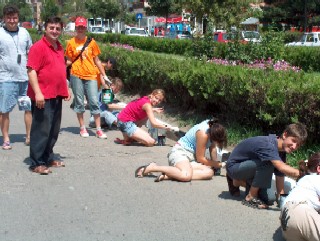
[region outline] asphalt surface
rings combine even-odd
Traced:
[[[10,136],[13,148],[10,152],[0,149],[0,241],[44,241],[57,240],[61,241],[144,240],[184,240],[245,241],[282,240],[279,224],[279,210],[274,205],[268,210],[258,210],[241,205],[241,200],[245,197],[235,198],[229,196],[224,169],[221,176],[215,176],[211,181],[193,181],[189,183],[166,181],[155,183],[152,178],[134,178],[134,171],[139,166],[154,161],[159,164],[168,165],[166,156],[174,142],[167,139],[166,146],[145,147],[141,146],[121,146],[112,141],[117,137],[123,137],[118,130],[107,131],[108,139],[102,140],[94,137],[94,130],[89,129],[90,137],[81,139],[75,113],[69,108],[70,102],[65,102],[60,136],[54,151],[65,161],[66,167],[53,169],[53,173],[47,176],[42,176],[28,171],[28,162],[29,148],[24,145],[24,130],[23,113],[15,109],[11,114]],[[87,111],[86,120],[90,119]]]

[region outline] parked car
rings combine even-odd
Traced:
[[[105,34],[106,32],[104,28],[105,27],[97,26],[91,26],[89,29],[90,32],[97,34]]]
[[[287,46],[320,46],[320,32],[306,32],[308,33],[304,33],[299,41],[295,42],[292,42],[285,45]]]
[[[259,32],[257,31],[241,31],[241,37],[244,41],[251,42],[261,42],[261,37]]]
[[[126,34],[131,36],[135,36],[148,37],[148,32],[143,28],[131,28],[126,30]]]
[[[178,39],[192,39],[192,36],[190,32],[188,31],[184,31],[179,30],[175,31],[170,31],[166,32],[165,36],[164,36],[165,38]]]
[[[237,39],[243,43],[254,42],[261,42],[261,37],[258,31],[244,31],[238,32],[234,31],[230,32],[223,31],[213,32],[213,40],[217,42],[224,42],[224,43],[232,41],[236,41]]]

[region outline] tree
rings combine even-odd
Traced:
[[[264,21],[269,22],[285,22],[288,24],[298,26],[303,26],[305,32],[308,25],[319,25],[320,5],[320,0],[287,0],[279,2],[274,0],[270,0],[266,2],[270,5],[263,8],[264,12]]]
[[[41,18],[44,22],[48,17],[54,16],[58,16],[59,14],[59,8],[56,4],[55,0],[46,0],[42,8],[41,13]]]
[[[109,19],[116,18],[119,14],[121,10],[121,6],[118,0],[88,0],[84,3],[87,10],[91,15],[91,17],[97,18],[95,17],[101,17],[107,19]]]
[[[32,6],[24,1],[14,0],[10,0],[9,3],[10,4],[12,4],[18,7],[19,9],[20,14],[19,15],[19,20],[22,22],[27,21],[31,21],[33,18],[32,10]],[[0,11],[1,11],[0,16],[1,20],[3,17],[3,7],[7,4],[2,4],[1,2],[0,7]]]
[[[176,0],[160,0],[162,1],[156,0],[149,0],[148,3],[150,6],[151,7],[147,9],[147,13],[149,16],[152,15],[165,17],[166,19],[168,18],[170,14],[172,14],[176,13],[181,14],[182,10],[182,6],[181,2],[183,2],[183,0],[182,1]],[[167,27],[167,23],[166,21],[166,25]]]
[[[249,3],[253,1],[247,0],[241,0],[243,1],[235,0],[184,0],[182,6],[191,9],[193,15],[200,19],[205,17],[209,21],[213,23],[216,27],[224,29],[228,29],[232,26],[239,26],[240,22],[241,22],[248,16],[247,13],[249,9]]]

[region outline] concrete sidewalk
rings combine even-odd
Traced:
[[[69,108],[70,102],[65,102],[64,106],[62,128],[55,150],[67,164],[65,168],[53,169],[53,173],[47,176],[41,176],[28,170],[29,147],[24,146],[24,130],[23,113],[15,109],[11,115],[10,135],[13,149],[9,151],[0,150],[0,241],[47,241],[56,240],[63,241],[142,240],[188,240],[192,241],[199,240],[261,241],[282,240],[279,225],[279,210],[274,206],[269,210],[258,210],[243,206],[240,198],[236,199],[229,195],[225,176],[217,176],[209,181],[193,181],[189,183],[183,183],[168,181],[154,183],[152,178],[134,178],[134,171],[139,166],[153,161],[167,166],[167,154],[174,141],[168,140],[166,146],[157,147],[127,146],[117,145],[112,141],[117,137],[122,138],[120,131],[107,131],[108,139],[102,140],[94,137],[94,130],[89,129],[90,137],[81,139],[75,113]],[[89,111],[85,114],[87,124],[89,119]]]

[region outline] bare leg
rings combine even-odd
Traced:
[[[1,116],[2,116],[1,119],[1,130],[3,137],[3,141],[6,142],[10,141],[9,136],[9,127],[10,121],[9,116],[9,112],[7,113],[2,113]]]
[[[159,166],[155,163],[152,163],[144,169],[144,174],[147,174],[151,172],[161,172],[165,174],[164,179],[164,180],[168,180],[171,179],[179,181],[186,182],[193,180],[204,180],[211,179],[213,175],[214,174],[212,169],[203,165],[199,164],[200,165],[191,165],[189,161],[187,159],[186,161],[182,161],[176,164],[176,166]],[[137,175],[141,175],[143,171],[143,169],[141,169],[139,174]]]
[[[82,127],[85,126],[84,119],[84,114],[82,113],[77,113],[77,117],[81,128]]]
[[[30,143],[30,133],[32,120],[32,116],[31,111],[25,111],[24,118],[26,130],[26,139],[25,143],[27,144]]]
[[[96,126],[96,128],[101,128],[101,125],[100,114],[96,114],[94,115],[93,115]]]
[[[138,127],[134,134],[130,137],[133,139],[147,146],[153,146],[155,144],[155,140],[148,134],[150,133],[148,133],[142,129]]]

